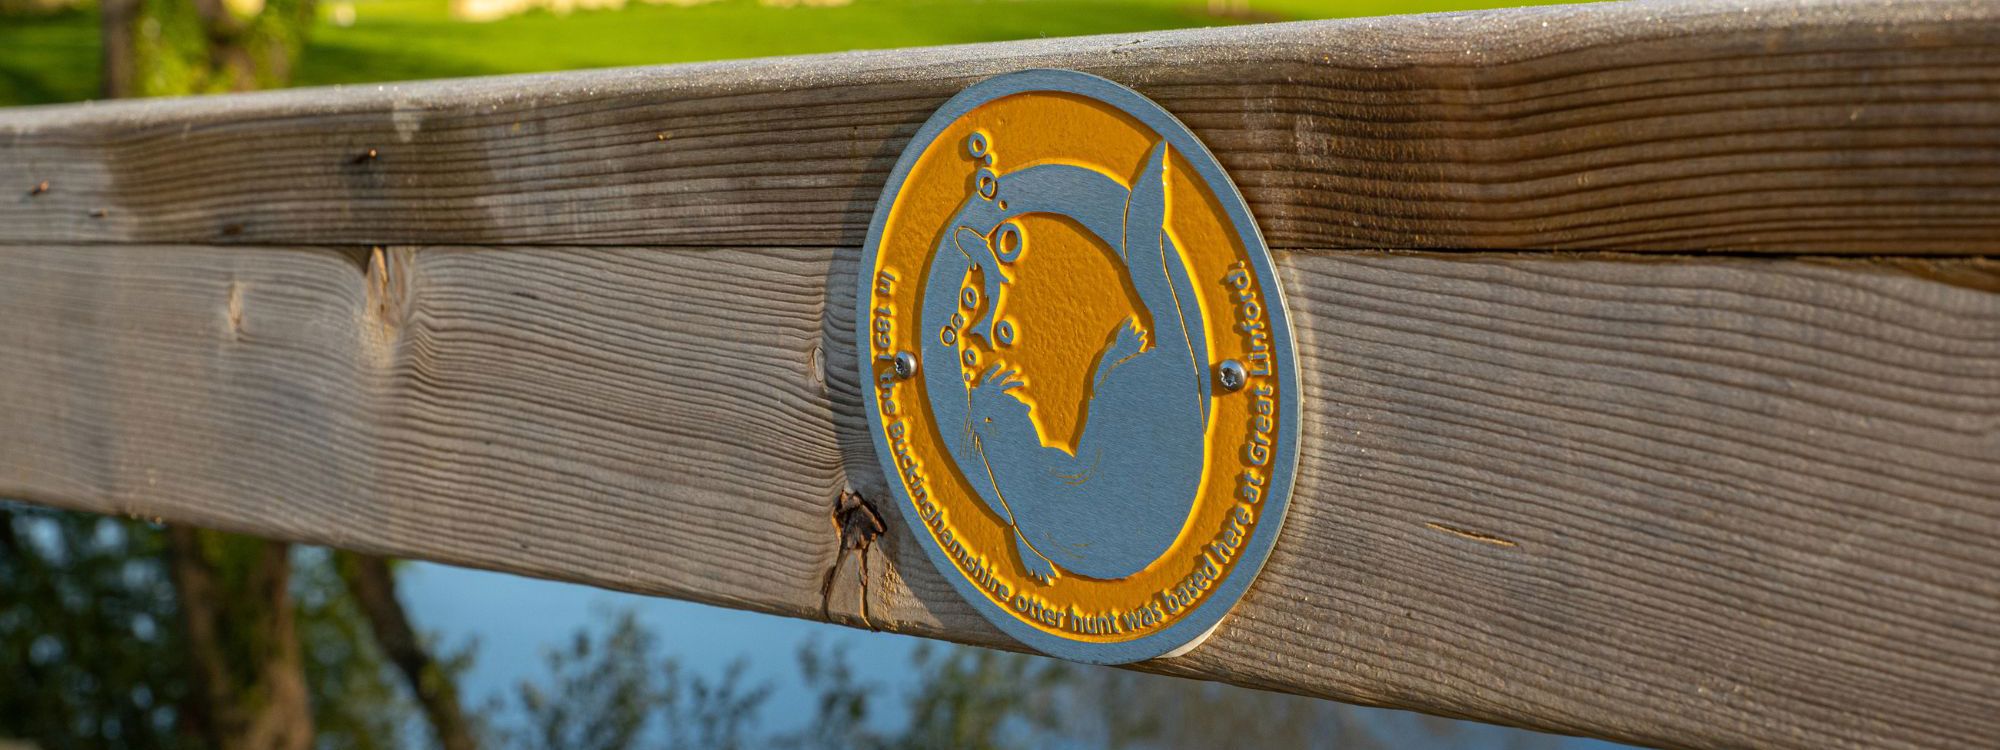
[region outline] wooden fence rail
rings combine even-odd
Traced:
[[[1182,118],[1219,154],[1272,241],[1297,328],[1308,416],[1292,515],[1264,574],[1213,638],[1189,655],[1142,668],[1324,697],[1670,747],[1990,747],[2000,743],[2000,261],[2000,107],[2000,4],[1775,2],[1616,4],[1249,27],[623,70],[0,111],[0,494],[55,506],[144,516],[993,646],[1008,644],[954,595],[897,522],[868,555],[843,554],[832,510],[844,489],[887,504],[853,378],[852,291],[867,216],[896,153],[933,108],[972,80],[1026,66],[1076,67],[1133,85]]]

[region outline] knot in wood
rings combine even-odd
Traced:
[[[879,514],[861,494],[852,490],[844,490],[837,501],[833,513],[833,521],[840,534],[842,550],[865,550],[887,530]]]

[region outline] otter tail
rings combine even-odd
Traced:
[[[1061,576],[1054,564],[1030,546],[1020,530],[1016,527],[1014,535],[1018,554],[1030,577],[1045,585],[1051,584]]]

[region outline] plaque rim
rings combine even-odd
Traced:
[[[934,111],[903,148],[878,197],[864,243],[856,283],[854,340],[862,404],[876,457],[905,525],[934,568],[981,617],[1015,640],[1045,655],[1083,663],[1111,665],[1184,655],[1202,643],[1239,604],[1268,561],[1288,515],[1302,433],[1297,351],[1292,334],[1288,303],[1268,247],[1241,194],[1210,150],[1177,118],[1141,93],[1104,77],[1067,69],[1037,68],[991,76],[967,86]],[[1236,563],[1202,602],[1170,625],[1126,641],[1101,643],[1063,638],[1026,623],[989,599],[955,564],[927,530],[895,465],[882,422],[871,354],[872,294],[881,237],[891,210],[910,171],[939,134],[973,109],[1009,95],[1045,90],[1082,96],[1112,107],[1140,121],[1181,153],[1217,199],[1243,246],[1263,294],[1280,390],[1277,434],[1282,444],[1273,452],[1266,493],[1260,502],[1259,519]]]

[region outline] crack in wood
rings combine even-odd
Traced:
[[[1519,546],[1517,542],[1503,537],[1460,528],[1436,522],[1427,522],[1425,526],[1433,530],[1481,543],[1506,548],[1515,548]]]
[[[822,587],[822,618],[832,621],[830,604],[833,586],[837,572],[851,550],[859,553],[859,613],[862,624],[872,631],[878,630],[873,623],[869,612],[867,567],[869,551],[874,543],[887,529],[880,516],[866,498],[857,491],[850,489],[843,491],[836,501],[831,517],[840,545],[838,553],[826,572]]]

